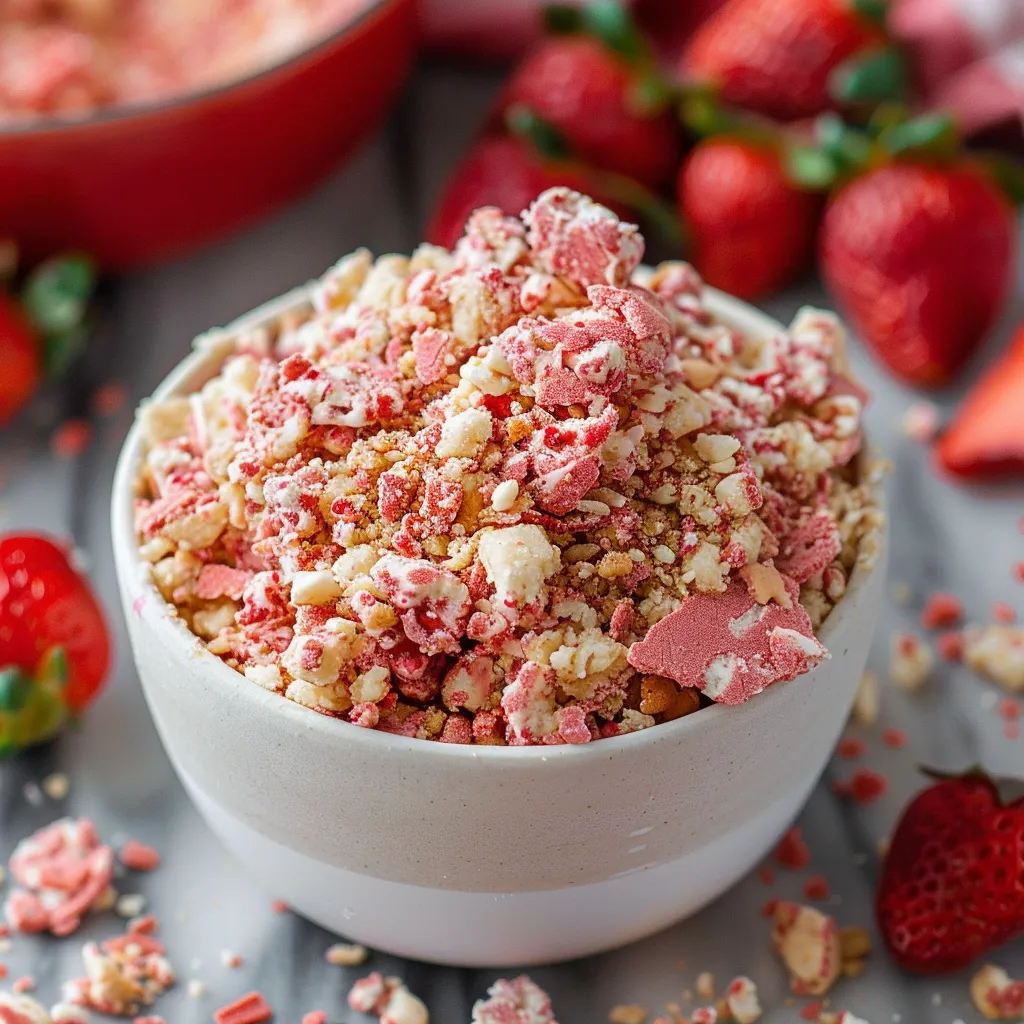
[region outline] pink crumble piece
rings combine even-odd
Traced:
[[[27,994],[9,993],[0,991],[0,1024],[49,1024],[50,1017],[45,1008],[35,999]]]
[[[301,1024],[327,1024],[328,1017],[326,1012],[321,1010],[308,1011],[302,1018]]]
[[[883,744],[888,747],[895,749],[900,749],[906,746],[908,742],[908,736],[904,731],[897,728],[889,727],[882,731],[881,737]]]
[[[786,868],[793,870],[801,870],[809,864],[811,857],[809,848],[802,836],[802,831],[799,827],[793,826],[785,833],[776,848],[774,855],[776,862]]]
[[[73,419],[64,422],[51,434],[50,445],[53,454],[57,457],[63,459],[71,459],[81,455],[89,448],[93,438],[93,428],[87,420]]]
[[[500,979],[489,988],[487,998],[477,1001],[472,1010],[472,1024],[557,1024],[548,994],[524,974],[512,980]]]
[[[838,978],[841,968],[841,955],[839,930],[834,919],[813,908],[788,901],[778,901],[773,909],[774,926],[772,933],[773,946],[789,972],[792,991],[798,995],[824,995]]]
[[[429,1014],[424,1004],[410,992],[400,978],[386,977],[379,972],[373,972],[368,976],[357,981],[349,992],[348,999],[349,1006],[358,1012],[376,1015],[381,1024],[428,1024]]]
[[[155,870],[159,866],[161,858],[156,849],[152,847],[134,840],[129,840],[120,848],[119,857],[122,864],[132,870],[147,872]]]
[[[930,597],[922,610],[920,619],[922,628],[929,630],[949,628],[959,624],[963,615],[963,605],[957,598],[950,594],[942,592],[937,592]]]
[[[11,987],[14,992],[22,994],[35,990],[36,984],[34,978],[28,975],[23,975],[14,980]]]
[[[98,415],[106,417],[114,416],[123,409],[127,398],[127,388],[121,381],[109,381],[98,388],[93,394],[90,400],[90,409]]]
[[[964,649],[964,634],[960,631],[954,630],[941,633],[936,642],[936,647],[940,657],[946,662],[958,662],[962,660]]]
[[[271,910],[275,913],[285,913],[290,911],[290,907],[288,903],[282,900],[276,899],[271,902]]]
[[[250,572],[230,567],[226,565],[213,563],[202,566],[196,585],[196,595],[205,600],[214,600],[225,597],[240,601],[253,574]]]
[[[774,885],[775,881],[775,873],[773,868],[768,865],[761,865],[757,871],[757,875],[760,882],[764,885],[769,886]]]
[[[804,896],[809,900],[818,901],[823,901],[828,899],[831,894],[831,890],[827,880],[823,875],[814,875],[806,880],[803,889]]]
[[[78,820],[64,819],[42,829],[18,843],[10,860],[11,875],[19,887],[11,890],[4,905],[4,914],[8,923],[15,931],[30,932],[50,931],[53,935],[64,936],[76,930],[84,914],[107,895],[112,882],[114,863],[113,851],[101,842],[92,821],[84,818]]]
[[[213,1018],[216,1024],[263,1024],[273,1018],[273,1011],[261,993],[256,990],[241,997],[233,1002],[214,1011]]]
[[[1016,612],[1014,607],[1005,602],[997,601],[993,603],[991,611],[992,617],[995,621],[1001,624],[1008,625],[1013,624],[1016,620]]]
[[[855,771],[848,780],[841,780],[835,783],[834,789],[838,795],[847,796],[860,806],[864,806],[874,802],[885,794],[888,790],[888,781],[885,776],[871,769],[863,768]]]
[[[774,602],[758,605],[743,583],[734,580],[722,594],[699,594],[683,599],[678,609],[653,626],[644,639],[630,648],[629,663],[643,671],[669,677],[683,686],[695,687],[719,703],[741,704],[775,682],[788,680],[808,670],[828,655],[815,637],[807,613],[798,603],[798,588],[791,579],[785,583],[789,607]]]
[[[137,1017],[133,1019],[132,1024],[166,1024],[164,1018],[150,1015],[150,1016]]]
[[[907,408],[901,420],[901,432],[910,439],[922,444],[928,444],[934,439],[938,432],[940,421],[939,409],[931,402],[915,402]]]
[[[857,759],[864,755],[866,748],[866,743],[862,738],[853,736],[847,736],[841,738],[837,744],[836,751],[839,756],[845,759]]]

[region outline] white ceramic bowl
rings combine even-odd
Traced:
[[[500,966],[562,960],[605,950],[648,935],[698,910],[726,890],[762,858],[800,809],[814,787],[849,713],[881,604],[885,565],[854,573],[844,599],[820,632],[833,657],[793,682],[778,684],[741,707],[715,706],[650,730],[580,746],[512,748],[445,745],[368,731],[316,713],[249,682],[206,650],[162,600],[137,554],[131,502],[141,454],[137,427],[127,437],[114,483],[112,519],[117,572],[138,673],[167,753],[200,812],[229,849],[272,893],[315,922],[374,948],[421,960],[470,966]],[[205,337],[156,391],[157,398],[190,392],[215,374],[236,333],[308,301],[300,289]],[[710,291],[707,305],[722,319],[747,332],[776,331],[780,325],[735,299]]]

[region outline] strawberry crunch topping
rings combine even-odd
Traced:
[[[575,191],[551,189],[517,220],[488,208],[475,212],[454,251],[423,245],[409,258],[356,252],[330,269],[313,290],[309,311],[240,338],[219,374],[195,395],[150,404],[140,413],[147,451],[135,516],[142,554],[161,593],[210,650],[258,685],[357,726],[450,743],[533,745],[586,742],[667,722],[712,701],[736,705],[828,657],[814,633],[842,597],[852,570],[873,561],[881,515],[855,469],[865,395],[847,374],[840,327],[826,312],[802,310],[789,331],[762,338],[744,335],[715,320],[702,305],[702,282],[685,263],[639,268],[644,245],[636,228]]]

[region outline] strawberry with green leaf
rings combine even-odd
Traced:
[[[0,536],[0,757],[54,736],[69,716],[80,714],[98,696],[111,662],[111,642],[105,617],[87,581],[72,566],[65,551],[46,536],[28,533]]]

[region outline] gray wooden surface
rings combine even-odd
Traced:
[[[192,809],[160,748],[133,671],[117,606],[109,536],[108,493],[115,460],[134,406],[185,353],[192,336],[310,278],[358,244],[379,252],[410,249],[443,177],[472,136],[493,91],[493,78],[436,70],[420,73],[392,124],[317,192],[268,222],[190,259],[117,281],[104,294],[103,317],[85,369],[75,382],[41,396],[27,416],[0,437],[0,527],[29,526],[72,535],[85,554],[118,636],[116,675],[81,729],[0,768],[0,850],[5,856],[18,838],[64,813],[92,815],[109,840],[130,835],[159,846],[165,864],[137,885],[157,914],[181,982],[156,1008],[170,1024],[207,1022],[214,1008],[256,986],[265,993],[283,1024],[297,1024],[305,1010],[323,1008],[332,1022],[361,1020],[344,1002],[355,973],[325,964],[322,954],[334,937],[291,914],[273,914],[269,897],[228,858]],[[872,662],[884,674],[889,632],[913,627],[924,596],[941,587],[962,596],[973,619],[984,622],[992,600],[1006,600],[1024,613],[1024,589],[1011,579],[1010,562],[1024,559],[1024,538],[1016,528],[1024,503],[1020,489],[973,491],[952,487],[934,477],[923,449],[898,435],[899,420],[912,395],[882,376],[854,345],[857,367],[876,394],[870,417],[871,437],[894,463],[889,487],[893,521],[891,579],[912,588],[911,604],[887,603]],[[871,732],[865,761],[890,777],[889,795],[859,811],[832,795],[828,782],[852,770],[850,761],[832,764],[800,819],[813,854],[812,870],[828,877],[839,923],[870,925],[877,841],[890,830],[900,807],[921,782],[918,763],[953,769],[979,761],[996,773],[1024,775],[1024,740],[1009,741],[993,708],[995,690],[958,669],[941,666],[925,692],[913,698],[886,687],[882,723],[907,730],[909,747],[890,750]],[[711,970],[722,985],[739,972],[758,980],[768,1024],[800,1020],[770,947],[760,907],[771,896],[798,896],[805,876],[781,870],[772,889],[751,876],[696,918],[615,954],[531,972],[551,992],[562,1024],[600,1024],[614,1004],[639,1003],[656,1012],[691,988],[698,971]],[[830,1003],[877,1024],[950,1024],[979,1021],[967,998],[967,977],[917,980],[900,975],[877,950],[864,977],[836,985]],[[368,966],[400,974],[428,1004],[437,1024],[469,1024],[469,1008],[498,972],[441,970],[376,955]],[[55,1000],[61,980],[79,972],[79,938],[109,936],[121,926],[112,915],[101,915],[73,939],[19,938],[5,960],[13,977],[30,972],[44,1001]],[[130,402],[117,417],[96,421],[96,441],[83,458],[57,461],[47,449],[48,428],[61,418],[86,412],[91,389],[115,378],[127,385]],[[68,773],[73,787],[67,801],[32,804],[23,787],[57,769]],[[803,302],[826,302],[812,284],[766,304],[783,321]],[[1024,941],[994,959],[1024,977]],[[1024,292],[1020,288],[992,350],[1024,314]],[[231,971],[219,962],[225,948],[246,958],[243,967]],[[207,996],[190,999],[186,982],[201,979]],[[938,399],[951,409],[956,393]]]

